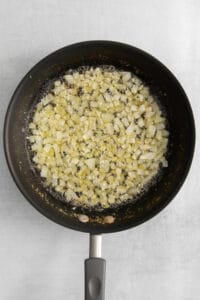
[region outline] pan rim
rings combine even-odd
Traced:
[[[190,102],[186,94],[178,80],[168,68],[156,58],[150,54],[138,48],[124,43],[112,41],[104,40],[93,40],[91,41],[86,41],[73,44],[61,48],[47,55],[31,68],[29,72],[24,76],[16,88],[12,96],[9,104],[7,110],[5,117],[3,133],[4,151],[8,167],[16,185],[26,199],[41,213],[49,219],[55,222],[68,228],[84,232],[95,233],[107,233],[116,232],[132,228],[141,224],[149,220],[155,216],[170,203],[175,196],[178,192],[183,184],[188,174],[192,161],[194,153],[195,143],[195,124]],[[190,123],[193,128],[190,141],[191,145],[190,154],[185,165],[185,169],[177,185],[169,195],[168,199],[150,213],[137,222],[131,222],[131,219],[128,223],[122,224],[115,224],[115,227],[104,227],[101,225],[95,227],[94,224],[89,225],[87,222],[87,227],[81,226],[85,224],[80,223],[76,225],[66,224],[66,222],[62,222],[62,218],[58,219],[48,211],[39,206],[31,199],[21,183],[14,169],[10,153],[9,144],[9,133],[8,135],[9,128],[11,108],[14,103],[17,96],[24,83],[34,71],[37,67],[54,55],[58,55],[67,48],[68,49],[75,47],[79,47],[83,45],[89,45],[87,44],[101,45],[105,44],[110,45],[115,45],[119,47],[127,47],[136,51],[150,58],[154,61],[157,62],[174,81],[187,101],[186,102],[187,109],[190,116]]]

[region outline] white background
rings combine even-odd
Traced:
[[[196,152],[190,174],[178,195],[166,209],[150,221],[134,229],[120,233],[105,235],[103,239],[103,254],[107,261],[106,300],[128,299],[143,300],[198,300],[200,291],[200,186],[199,132],[200,72],[200,2],[196,0],[95,0],[36,0],[32,1],[18,0],[0,0],[0,119],[2,132],[4,116],[10,98],[17,84],[24,74],[40,59],[51,52],[66,45],[83,40],[104,39],[126,42],[146,50],[166,64],[181,82],[191,102],[196,120],[197,137]],[[0,180],[0,300],[39,300],[43,299],[54,300],[74,300],[83,299],[84,292],[83,277],[83,261],[88,255],[88,235],[73,231],[55,224],[38,213],[23,197],[17,189],[8,171],[1,146]]]

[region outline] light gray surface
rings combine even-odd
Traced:
[[[171,69],[180,81],[191,101],[196,121],[197,133],[196,153],[190,173],[180,193],[168,207],[151,221],[131,230],[103,237],[103,254],[107,261],[106,299],[165,300],[198,300],[200,291],[200,203],[199,199],[200,189],[199,129],[200,61],[200,2],[196,0],[170,0],[166,1],[154,0],[100,0],[59,0],[55,1],[41,0],[30,1],[14,0],[6,1],[0,0],[0,7],[0,119],[2,132],[4,115],[10,98],[16,85],[25,73],[41,58],[56,49],[74,42],[93,39],[110,39],[129,43],[144,49],[158,58]],[[54,300],[72,300],[83,299],[84,290],[83,281],[83,261],[88,255],[88,236],[59,226],[43,217],[26,202],[13,182],[7,168],[1,146],[0,159],[0,190],[0,300],[39,300],[43,299]]]

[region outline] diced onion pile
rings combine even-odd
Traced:
[[[167,150],[168,138],[169,133],[166,129],[166,121],[159,107],[147,88],[133,73],[120,71],[112,67],[101,67],[87,67],[70,71],[60,79],[54,82],[54,86],[51,91],[47,93],[35,107],[29,125],[29,134],[28,138],[33,155],[32,159],[36,168],[40,173],[46,185],[62,195],[67,202],[71,202],[74,206],[99,207],[106,208],[114,204],[118,204],[133,198],[146,188],[162,167],[168,166],[165,156]]]

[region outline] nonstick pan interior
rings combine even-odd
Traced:
[[[195,133],[193,117],[188,100],[182,88],[172,73],[157,60],[139,49],[120,43],[104,41],[92,41],[72,45],[58,50],[41,61],[26,75],[17,88],[13,96],[7,112],[4,131],[4,140],[6,156],[10,170],[17,185],[24,195],[32,205],[47,217],[60,224],[77,230],[94,233],[112,232],[126,229],[144,222],[156,214],[170,202],[181,186],[188,172],[192,159],[194,148]],[[118,68],[131,71],[137,75],[150,87],[151,91],[158,99],[166,114],[169,126],[170,133],[168,155],[169,166],[163,170],[156,183],[149,188],[138,200],[121,206],[100,211],[79,208],[73,211],[71,206],[60,201],[45,189],[41,183],[39,178],[30,167],[30,162],[26,147],[26,133],[27,117],[31,108],[47,82],[58,76],[69,69],[84,65],[113,65]],[[89,216],[89,222],[85,223],[79,221],[80,213]],[[111,224],[105,223],[105,217],[112,215],[116,220]]]

